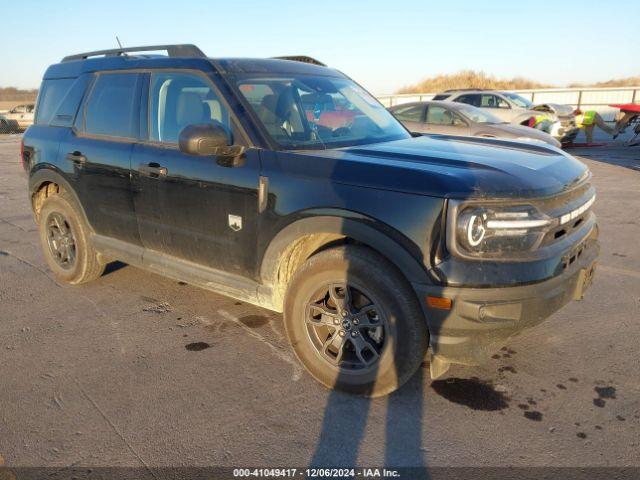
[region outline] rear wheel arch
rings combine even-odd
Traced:
[[[284,297],[289,283],[298,269],[311,257],[315,254],[338,245],[355,244],[365,246],[376,252],[395,266],[409,282],[432,283],[423,265],[395,240],[379,230],[363,222],[364,217],[360,219],[328,216],[310,217],[294,222],[283,229],[272,239],[263,256],[260,272],[262,283],[271,286],[274,307],[280,311],[284,303]]]
[[[71,199],[75,204],[81,214],[86,225],[93,231],[79,198],[72,186],[64,177],[61,173],[49,168],[41,168],[30,176],[29,183],[29,188],[32,208],[36,221],[38,221],[40,212],[45,199],[52,195],[64,192],[68,193]]]

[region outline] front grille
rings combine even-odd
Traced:
[[[549,245],[561,240],[579,228],[590,214],[595,197],[595,190],[588,182],[570,192],[542,202],[539,206],[544,213],[557,221],[545,234],[540,244],[543,245]]]

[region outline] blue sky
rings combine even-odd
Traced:
[[[428,76],[466,69],[481,70],[499,77],[523,76],[546,83],[562,85],[573,82],[591,82],[640,74],[640,36],[637,29],[640,10],[638,0],[599,1],[583,0],[496,1],[332,0],[229,0],[225,1],[155,0],[129,1],[23,0],[19,2],[4,0],[1,7],[3,40],[0,49],[0,86],[37,87],[45,68],[68,54],[91,50],[116,47],[116,33],[125,46],[167,43],[194,43],[211,56],[232,56],[259,57],[292,54],[307,54],[343,71],[376,94],[389,93]]]

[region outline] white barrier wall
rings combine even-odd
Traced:
[[[606,121],[613,121],[617,109],[609,106],[611,104],[640,103],[640,87],[617,87],[615,88],[578,88],[554,89],[513,90],[534,103],[551,103],[568,104],[583,110],[594,110],[599,112]],[[431,100],[436,93],[420,93],[416,94],[382,95],[377,98],[385,107],[405,103]]]

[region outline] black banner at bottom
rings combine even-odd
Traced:
[[[297,478],[302,479],[356,479],[371,480],[375,479],[430,480],[474,480],[478,479],[505,480],[509,479],[528,480],[560,479],[565,480],[632,480],[640,479],[640,466],[638,467],[530,467],[405,467],[401,468],[379,467],[339,468],[328,467],[324,468],[296,467],[265,468],[197,467],[51,467],[44,468],[34,467],[0,467],[0,480],[180,480],[273,479]]]

